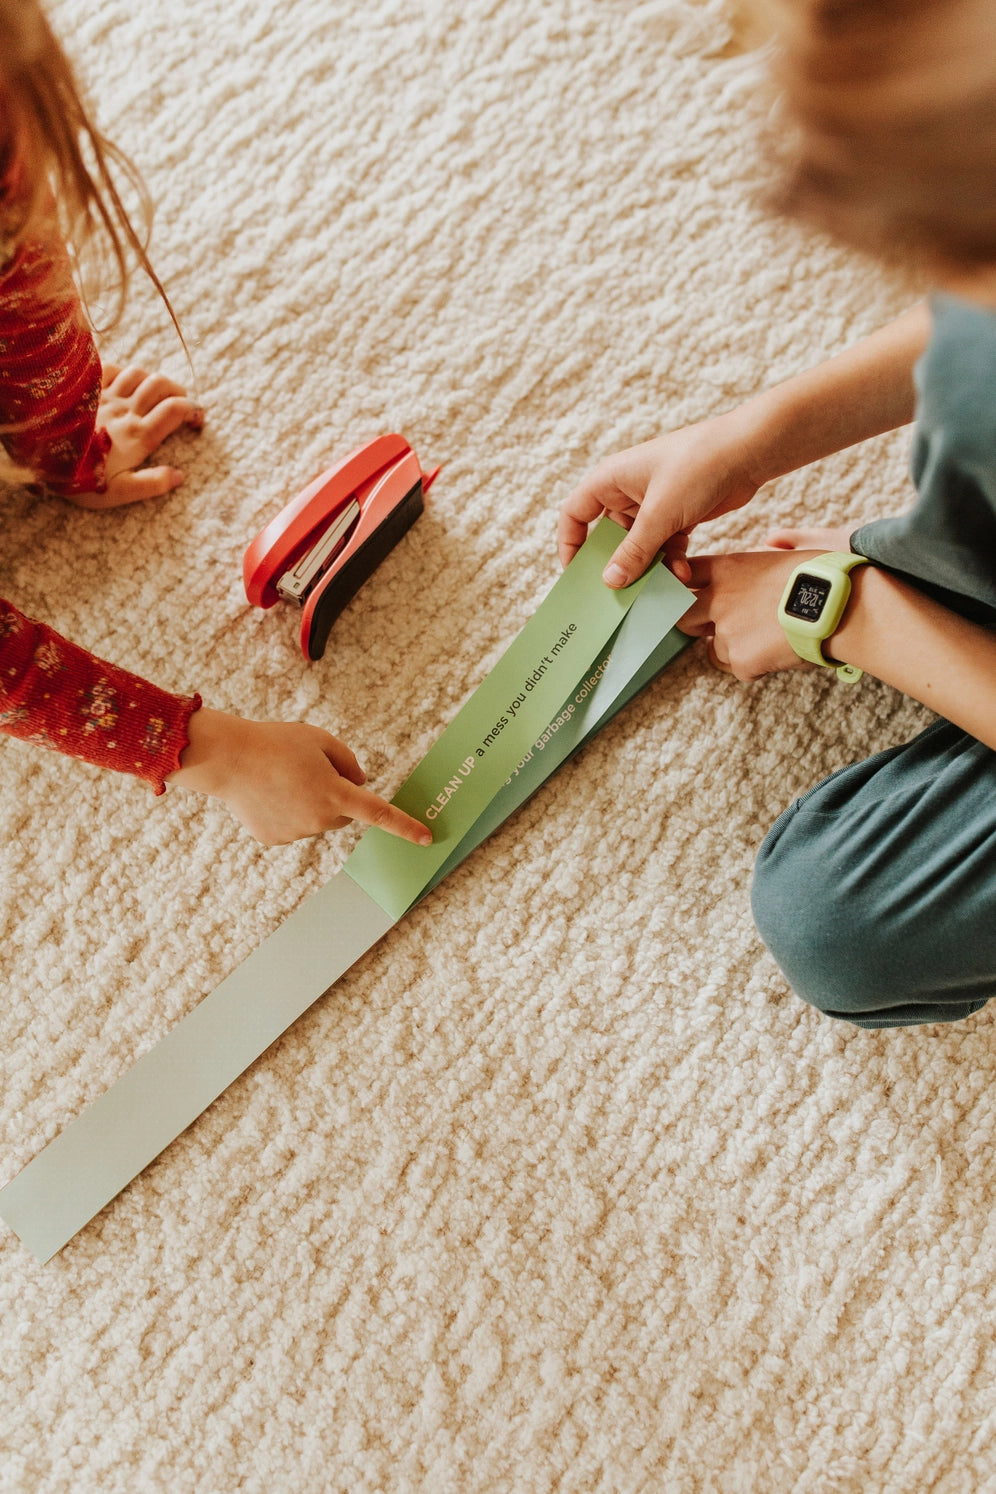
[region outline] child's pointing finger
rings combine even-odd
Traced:
[[[432,843],[432,833],[426,826],[366,788],[343,780],[337,798],[341,813],[365,825],[374,826],[417,845],[427,846]]]

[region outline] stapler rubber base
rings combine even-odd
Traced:
[[[353,597],[424,511],[423,481],[420,477],[393,510],[337,573],[334,587],[323,590],[320,586],[305,605],[301,634],[302,649],[310,660],[315,661],[323,657],[332,626]]]

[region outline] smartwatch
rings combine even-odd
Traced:
[[[862,676],[863,671],[851,665],[838,663],[823,656],[822,645],[838,628],[851,592],[850,572],[858,566],[869,563],[865,557],[851,553],[828,552],[807,560],[798,566],[789,577],[778,608],[778,619],[793,650],[806,661],[835,669],[838,679],[846,683],[856,683]]]

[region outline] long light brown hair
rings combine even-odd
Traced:
[[[110,325],[120,316],[133,262],[145,272],[160,295],[179,334],[179,327],[169,299],[149,260],[147,246],[152,214],[148,192],[131,160],[97,129],[65,52],[37,0],[0,0],[0,173],[7,188],[0,213],[0,228],[8,252],[22,241],[36,238],[43,243],[57,236],[66,242],[76,271],[85,252],[98,269],[97,282],[106,284],[108,267],[116,283],[118,303]],[[137,199],[140,229],[136,228],[119,192],[118,179]],[[65,261],[53,254],[53,292],[65,273]]]
[[[756,17],[773,38],[771,73],[779,98],[768,128],[780,166],[771,201],[776,208],[815,223],[841,239],[889,258],[969,268],[996,261],[996,7],[991,0],[755,0]]]

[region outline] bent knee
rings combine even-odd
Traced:
[[[996,950],[991,933],[981,938],[953,917],[934,919],[910,888],[909,880],[897,881],[884,857],[877,862],[861,858],[856,849],[820,836],[809,817],[793,817],[791,810],[774,828],[759,850],[752,890],[752,909],[760,935],[797,996],[825,1014],[867,1028],[958,1021],[979,1010],[996,992]]]
[[[908,743],[831,775],[780,817],[759,849],[752,892],[753,912],[762,937],[798,996],[820,1010],[867,1027],[957,1020],[983,1007],[996,991],[996,755],[946,722],[938,722]]]
[[[808,1004],[831,1016],[862,1017],[873,1007],[892,1005],[906,998],[885,967],[882,928],[867,920],[867,911],[845,895],[840,886],[829,885],[827,870],[812,855],[801,858],[782,852],[765,856],[763,847],[755,868],[751,897],[753,916],[762,939],[795,993]]]

